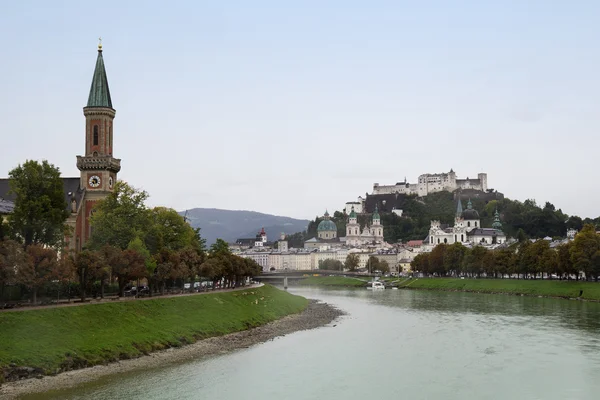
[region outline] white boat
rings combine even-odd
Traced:
[[[385,289],[385,285],[381,282],[377,281],[373,281],[368,287],[367,285],[367,289],[371,289],[376,290]]]

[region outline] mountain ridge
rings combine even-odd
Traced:
[[[229,210],[214,208],[195,208],[185,211],[180,211],[179,214],[183,216],[186,215],[189,222],[192,227],[201,229],[201,236],[207,240],[207,245],[214,243],[218,237],[228,242],[234,242],[240,238],[252,238],[264,227],[269,241],[273,241],[279,238],[280,233],[291,234],[306,230],[308,226],[309,220],[305,220],[246,210]]]

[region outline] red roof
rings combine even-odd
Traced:
[[[417,247],[422,245],[423,244],[423,240],[411,240],[406,243],[407,246],[412,247]]]

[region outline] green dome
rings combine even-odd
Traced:
[[[336,224],[332,221],[327,219],[322,221],[321,221],[318,226],[317,231],[337,231],[337,228]]]

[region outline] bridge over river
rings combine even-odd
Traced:
[[[337,276],[370,278],[380,276],[375,274],[369,274],[353,272],[345,272],[334,270],[290,270],[286,271],[264,272],[253,277],[254,280],[261,282],[283,282],[284,287],[287,288],[289,280],[299,280],[311,276]]]

